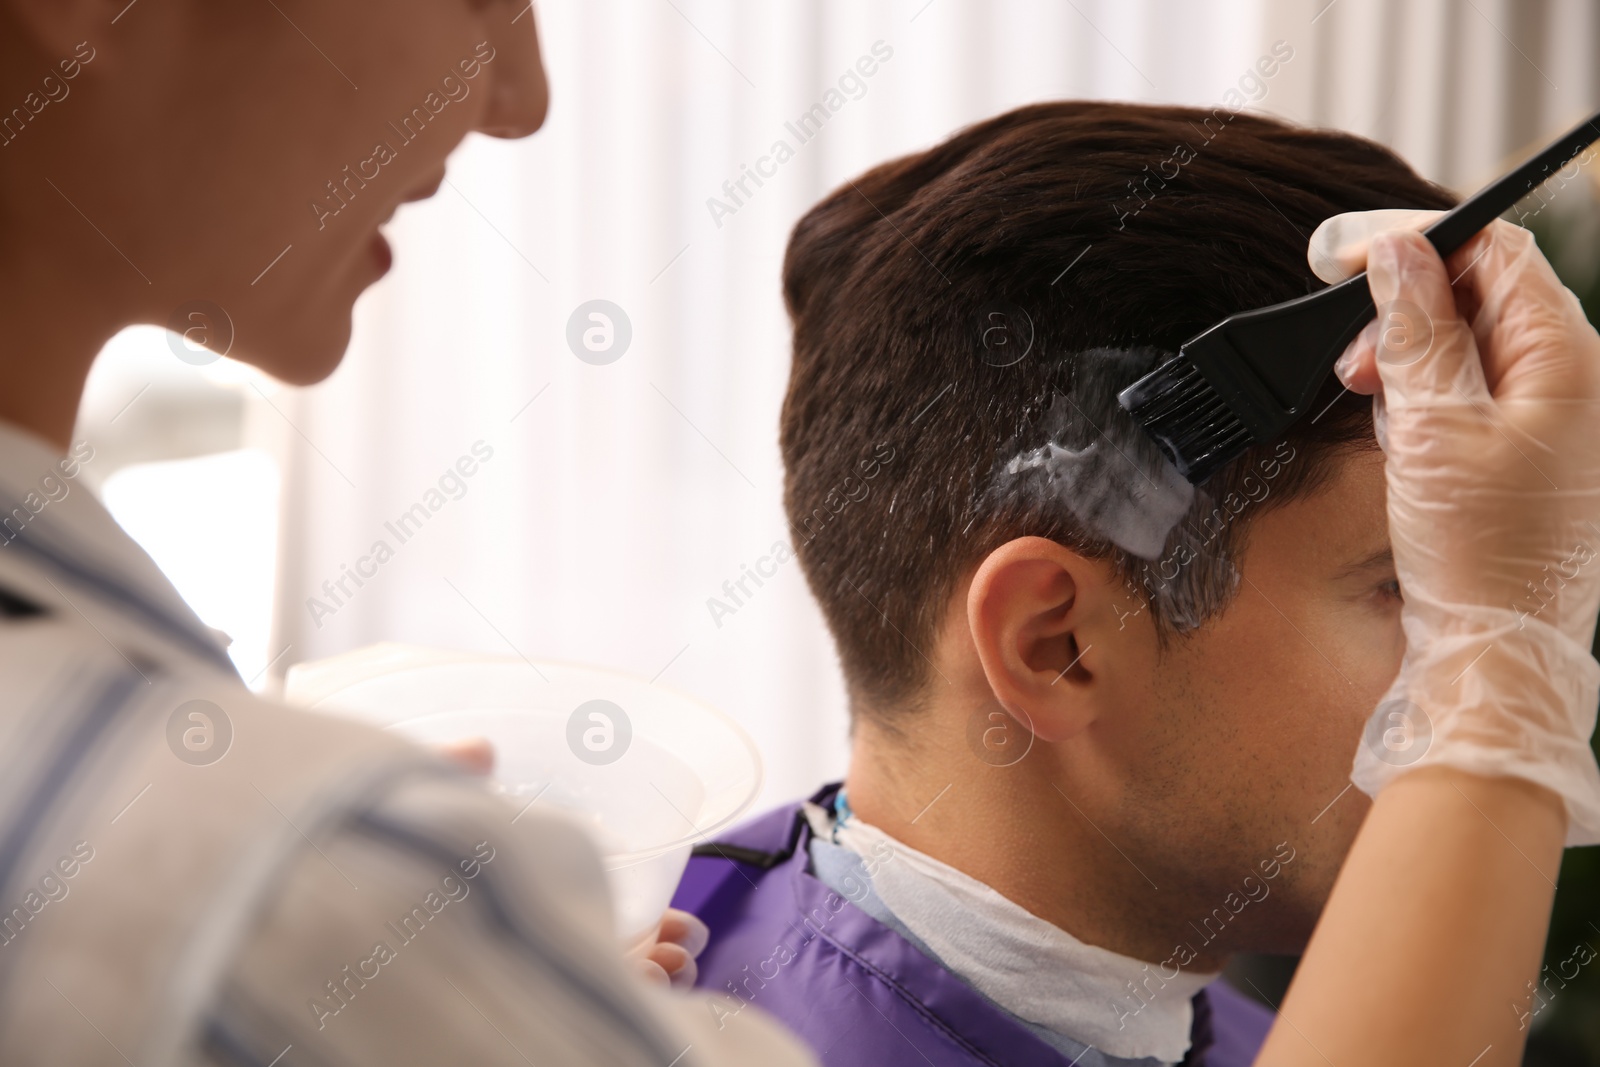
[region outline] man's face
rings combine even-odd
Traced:
[[[195,2],[131,5],[115,26],[88,44],[98,53],[80,77],[79,88],[97,94],[94,125],[81,133],[86,163],[70,179],[72,197],[90,218],[115,219],[116,245],[148,280],[129,274],[135,319],[168,326],[172,312],[196,300],[218,306],[226,322],[208,310],[185,320],[196,341],[223,340],[231,320],[234,355],[291,382],[317,381],[335,367],[348,342],[352,306],[360,293],[388,271],[390,252],[377,231],[401,203],[433,194],[444,178],[446,156],[472,130],[514,138],[536,130],[545,115],[546,89],[530,5],[524,0],[397,0],[334,4],[303,0],[221,5]]]
[[[1302,949],[1370,802],[1349,785],[1348,773],[1366,720],[1397,672],[1404,648],[1398,591],[1388,549],[1382,454],[1374,451],[1350,456],[1323,490],[1252,517],[1236,597],[1222,613],[1153,660],[1148,671],[1128,680],[1115,701],[1130,711],[1106,738],[1124,763],[1126,789],[1118,827],[1152,878],[1195,902],[1211,901],[1220,907],[1251,873],[1267,895],[1239,910],[1219,948],[1293,952]],[[1281,860],[1291,848],[1294,854],[1269,882],[1261,879],[1263,861]],[[1202,906],[1191,921],[1199,924],[1210,909]]]

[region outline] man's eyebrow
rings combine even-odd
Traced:
[[[1391,546],[1386,545],[1364,558],[1340,569],[1337,576],[1344,577],[1381,568],[1393,568],[1394,560]]]

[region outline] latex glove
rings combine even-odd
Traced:
[[[709,943],[709,928],[692,913],[670,908],[664,914],[655,942],[638,962],[647,979],[676,988],[692,988],[698,976],[697,958]]]
[[[1498,221],[1443,262],[1417,230],[1438,213],[1372,212],[1340,216],[1318,227],[1307,256],[1315,271],[1329,279],[1365,266],[1379,315],[1350,346],[1335,370],[1349,389],[1374,395],[1380,442],[1385,450],[1390,536],[1405,604],[1401,613],[1407,648],[1398,676],[1373,715],[1351,777],[1369,795],[1410,767],[1441,763],[1479,774],[1525,777],[1561,795],[1568,813],[1568,845],[1600,843],[1600,773],[1589,745],[1600,699],[1600,667],[1590,653],[1600,592],[1600,344],[1574,295],[1562,286],[1527,230]]]
[[[1365,269],[1369,240],[1378,233],[1393,230],[1422,230],[1443,213],[1436,210],[1412,209],[1382,209],[1336,215],[1324,220],[1313,233],[1308,246],[1308,261],[1317,277],[1331,284],[1344,280]],[[1357,390],[1368,394],[1373,390]]]

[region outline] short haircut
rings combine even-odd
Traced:
[[[1106,398],[1137,376],[1126,361],[1080,358],[1096,348],[1173,354],[1182,342],[1229,314],[1302,295],[1323,287],[1306,263],[1307,238],[1320,221],[1339,212],[1394,207],[1447,208],[1456,200],[1376,142],[1229,110],[1074,101],[1027,106],[965,129],[936,147],[876,167],[832,193],[804,216],[791,235],[784,266],[784,292],[793,327],[793,361],[781,422],[786,507],[797,554],[837,644],[853,711],[892,726],[899,712],[915,707],[933,671],[928,657],[958,583],[989,553],[1012,538],[1036,534],[1113,564],[1150,607],[1164,642],[1183,630],[1150,592],[1150,566],[1083,527],[1066,504],[1048,494],[996,491],[997,459],[1044,424],[1060,397],[1087,386]],[[1206,549],[1182,577],[1204,621],[1228,603],[1237,577],[1227,558],[1242,553],[1247,523],[1267,507],[1311,493],[1330,476],[1342,451],[1372,446],[1371,402],[1342,391],[1332,378],[1315,405],[1322,415],[1297,422],[1285,445],[1294,460],[1277,468],[1267,499],[1204,539]],[[1031,328],[1031,350],[1009,366],[984,349],[981,320],[998,304]],[[1214,475],[1194,507],[1213,508],[1273,463],[1271,448],[1255,448]]]

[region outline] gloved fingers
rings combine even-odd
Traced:
[[[1560,342],[1573,334],[1593,336],[1578,300],[1560,282],[1528,230],[1498,219],[1445,260],[1460,320],[1469,324],[1482,357],[1483,374],[1489,394],[1500,397],[1507,372],[1518,368],[1512,379],[1517,395],[1553,397],[1600,397],[1600,343],[1579,353],[1576,362]],[[1341,214],[1324,221],[1308,244],[1308,260],[1319,276],[1332,283],[1366,267],[1372,237],[1386,229],[1422,230],[1442,213],[1434,211],[1392,209]],[[1381,336],[1372,328],[1357,337],[1335,370],[1351,391],[1370,395],[1382,386],[1375,362],[1381,342],[1386,363],[1405,362],[1407,346],[1415,353],[1429,337],[1428,321],[1390,314]],[[1526,345],[1528,337],[1551,339],[1551,345]]]
[[[1600,399],[1600,342],[1576,298],[1560,281],[1529,230],[1498,220],[1451,256],[1446,266],[1453,278],[1459,312],[1470,324],[1482,353],[1486,381],[1496,399]]]
[[[635,961],[638,972],[648,983],[665,988],[672,986],[671,977],[663,966],[652,959],[648,958]]]
[[[1334,371],[1344,385],[1352,392],[1363,395],[1379,395],[1382,385],[1376,362],[1379,323],[1376,318],[1364,327],[1335,364]]]
[[[698,968],[696,960],[683,946],[671,943],[658,943],[650,951],[644,963],[653,964],[668,978],[669,984],[676,988],[688,988],[693,986],[698,977]],[[655,974],[646,968],[647,977],[656,978]]]
[[[1490,398],[1474,334],[1460,315],[1445,265],[1426,238],[1413,231],[1384,231],[1371,238],[1367,260],[1368,281],[1376,308],[1373,357],[1390,412],[1411,407],[1484,403]]]
[[[658,942],[678,944],[692,957],[698,957],[709,944],[710,930],[697,915],[669,907],[664,914],[659,928]]]
[[[1368,244],[1374,234],[1392,229],[1421,230],[1441,215],[1441,211],[1417,209],[1381,209],[1377,210],[1341,213],[1324,220],[1313,233],[1308,243],[1308,262],[1316,276],[1331,284],[1344,280],[1365,269]]]

